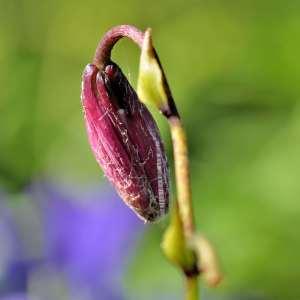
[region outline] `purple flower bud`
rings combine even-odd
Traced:
[[[125,203],[132,209],[145,221],[155,221],[168,211],[168,198],[169,194],[168,169],[165,153],[158,129],[155,122],[147,108],[139,101],[138,97],[119,67],[114,63],[110,62],[101,71],[93,64],[88,64],[83,74],[82,101],[86,126],[90,144],[97,161],[102,168],[106,176],[110,180]]]

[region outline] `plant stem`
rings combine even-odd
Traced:
[[[191,194],[190,180],[189,167],[188,150],[187,143],[186,134],[181,121],[178,116],[172,116],[168,119],[169,123],[172,137],[173,145],[175,168],[176,183],[178,204],[179,204],[179,210],[183,225],[185,237],[188,242],[193,236],[195,231],[194,217],[192,205]]]
[[[189,167],[188,148],[186,134],[178,114],[170,117],[168,119],[170,127],[173,145],[175,169],[176,184],[179,212],[183,226],[183,232],[185,237],[186,245],[190,247],[190,242],[193,238],[195,231],[195,227],[192,203]],[[186,300],[198,300],[198,279],[197,281],[198,274],[191,276],[186,276]]]
[[[195,232],[195,228],[191,196],[188,151],[186,134],[181,121],[174,101],[165,75],[157,54],[153,47],[153,54],[158,63],[162,73],[162,84],[168,99],[168,110],[162,110],[162,113],[167,117],[170,127],[173,144],[175,168],[177,194],[179,213],[183,226],[183,231],[185,242],[188,247],[190,246],[190,242],[193,238]],[[121,25],[113,28],[107,32],[97,46],[93,60],[93,64],[96,65],[99,70],[102,70],[105,66],[111,62],[110,58],[112,49],[119,39],[126,37],[130,38],[133,41],[142,49],[145,34],[134,26],[128,25]],[[198,300],[198,285],[197,281],[198,273],[197,263],[195,261],[195,272],[192,274],[185,274],[186,286],[186,300]]]
[[[186,287],[186,293],[185,300],[197,300],[199,299],[198,290],[198,282],[197,277],[193,276],[194,277],[186,277],[185,281]]]
[[[128,37],[133,41],[141,48],[143,43],[144,33],[135,27],[131,25],[120,25],[113,28],[107,32],[97,46],[93,60],[93,64],[97,66],[100,70],[101,69],[110,62],[111,53],[112,47],[116,44],[118,40],[124,37]]]

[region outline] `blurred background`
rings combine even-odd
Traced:
[[[159,54],[188,133],[191,163],[193,198],[198,228],[216,245],[226,279],[218,289],[210,289],[201,284],[202,299],[219,300],[247,300],[300,299],[300,183],[300,107],[299,99],[300,60],[300,2],[295,0],[251,1],[224,0],[216,1],[151,1],[125,0],[121,1],[17,0],[0,0],[0,271],[0,299],[78,299],[82,300],[159,299],[182,299],[182,275],[166,262],[159,247],[161,237],[168,220],[149,226],[143,225],[120,200],[105,180],[91,153],[87,140],[80,102],[81,75],[85,65],[90,62],[99,39],[112,26],[124,23],[134,24],[142,29],[152,26],[154,43]],[[113,56],[135,87],[137,77],[139,51],[135,45],[123,39],[115,48]],[[165,142],[171,166],[172,152],[166,121],[154,111]]]

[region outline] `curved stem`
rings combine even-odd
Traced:
[[[133,41],[141,48],[143,43],[144,33],[135,27],[131,25],[120,25],[113,28],[107,32],[97,46],[93,60],[93,64],[97,66],[99,69],[103,69],[110,61],[111,54],[111,50],[118,40],[124,37],[130,38]]]
[[[163,112],[168,119],[170,126],[173,143],[175,167],[179,212],[182,221],[185,240],[187,244],[191,241],[195,231],[195,227],[194,220],[191,197],[189,166],[188,153],[186,134],[179,116],[165,75],[155,49],[153,48],[154,57],[157,61],[162,72],[163,83],[162,83],[168,99],[169,110],[167,112]],[[108,31],[98,45],[93,60],[93,64],[97,66],[99,70],[102,70],[105,66],[111,62],[111,52],[113,47],[120,38],[127,37],[134,41],[141,49],[143,45],[144,33],[133,26],[129,25],[120,25],[122,26],[117,26]],[[198,300],[198,288],[197,277],[198,273],[196,273],[192,276],[186,274],[186,300]]]

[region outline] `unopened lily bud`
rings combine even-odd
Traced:
[[[139,100],[136,93],[118,66],[114,62],[110,62],[100,70],[93,64],[87,65],[83,74],[82,96],[81,96],[88,136],[91,147],[97,161],[102,168],[106,176],[113,185],[126,204],[143,220],[153,222],[168,212],[169,187],[167,162],[163,146],[157,126],[148,109]]]

